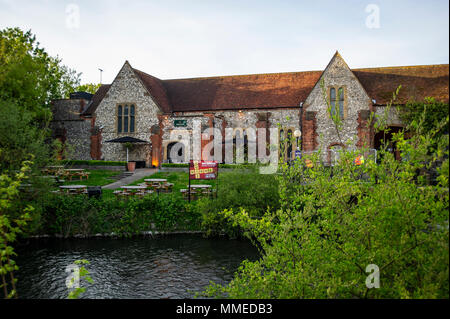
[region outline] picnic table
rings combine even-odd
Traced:
[[[201,188],[199,189],[211,188],[212,186],[208,184],[201,184],[195,185],[192,184],[189,186],[193,189]]]
[[[212,185],[206,184],[192,184],[191,183],[190,188],[191,189],[190,194],[193,199],[195,199],[200,195],[204,195],[211,196],[212,194]],[[186,200],[189,196],[189,189],[181,189],[180,191],[183,195],[183,196]],[[187,187],[189,188],[189,184]]]
[[[47,167],[41,170],[43,174],[50,175],[56,175],[60,173],[64,170],[64,166],[47,166]]]
[[[131,196],[139,196],[141,197],[145,195],[154,192],[152,191],[147,189],[147,186],[124,186],[120,187],[123,189],[122,191],[118,190],[113,193],[115,194],[113,195],[126,197]]]
[[[173,183],[167,183],[167,179],[162,179],[154,178],[152,179],[146,179],[144,180],[147,185],[147,187],[154,190],[158,192],[158,194],[161,192],[171,192],[174,185]]]
[[[87,186],[85,185],[65,185],[63,186],[59,186],[59,187],[61,191],[66,193],[67,194],[87,194]]]
[[[62,175],[63,175],[70,180],[72,180],[73,177],[79,177],[80,179],[81,181],[85,176],[87,180],[89,176],[89,172],[85,172],[85,170],[83,169],[64,169]]]

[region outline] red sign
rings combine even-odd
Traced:
[[[190,162],[189,173],[189,179],[199,180],[202,179],[215,179],[217,178],[218,170],[218,162],[216,161],[195,161],[191,160]]]

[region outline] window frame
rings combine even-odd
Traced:
[[[340,119],[343,120],[347,119],[348,113],[348,101],[347,86],[345,85],[340,85],[336,86],[330,86],[328,89],[328,97],[333,110],[333,102],[334,100],[334,104],[335,113],[337,109],[338,110],[340,115]],[[331,95],[332,88],[335,92],[335,96],[333,101]],[[328,112],[329,117],[331,118],[332,113]],[[342,89],[343,94],[339,94],[340,89],[341,91]],[[342,104],[342,115],[341,112],[341,102]],[[339,96],[339,101],[338,98],[338,94]]]
[[[116,106],[116,111],[115,116],[116,126],[115,124],[117,134],[136,134],[137,128],[136,121],[137,107],[136,103],[132,102],[126,102],[122,103],[117,103]],[[133,116],[133,132],[130,132],[131,123],[131,119]],[[131,107],[134,106],[134,115],[131,115]],[[128,113],[126,116],[124,115],[125,111],[125,107],[129,108],[128,109]],[[119,119],[121,119],[121,131],[119,131]],[[125,121],[127,121],[127,130],[126,132],[124,131],[125,127]],[[123,113],[119,114],[119,110],[120,106],[122,108],[122,112]]]

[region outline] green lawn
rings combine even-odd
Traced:
[[[189,182],[188,177],[188,173],[186,172],[174,171],[176,172],[158,172],[151,175],[147,176],[132,183],[129,185],[136,185],[144,182],[145,179],[152,178],[158,178],[167,179],[168,182],[174,184],[173,191],[175,193],[181,194],[179,189],[187,189]],[[208,184],[213,186],[213,188],[216,187],[216,180],[191,180],[191,184]],[[227,174],[225,173],[219,173],[219,187],[220,185],[220,178],[221,174]]]
[[[88,179],[84,178],[81,180],[78,178],[74,177],[72,181],[67,180],[69,179],[64,178],[65,182],[61,185],[71,185],[78,184],[90,186],[103,186],[111,183],[115,181],[115,180],[110,177],[118,175],[122,172],[119,171],[109,170],[85,170],[90,173]]]

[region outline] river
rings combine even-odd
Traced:
[[[30,244],[18,248],[16,260],[20,269],[15,273],[18,279],[17,290],[20,298],[58,299],[67,297],[68,291],[65,282],[69,273],[65,272],[66,267],[78,259],[87,259],[90,263],[86,267],[94,281],[94,284],[81,284],[87,288],[82,298],[102,299],[115,298],[113,299],[146,298],[156,299],[165,298],[175,299],[184,298],[193,298],[195,293],[203,290],[211,281],[223,284],[229,282],[244,259],[255,260],[259,257],[258,251],[247,241],[233,240],[222,238],[205,239],[198,234],[158,236],[154,238],[108,239],[77,239],[63,240],[59,239],[33,240]]]

